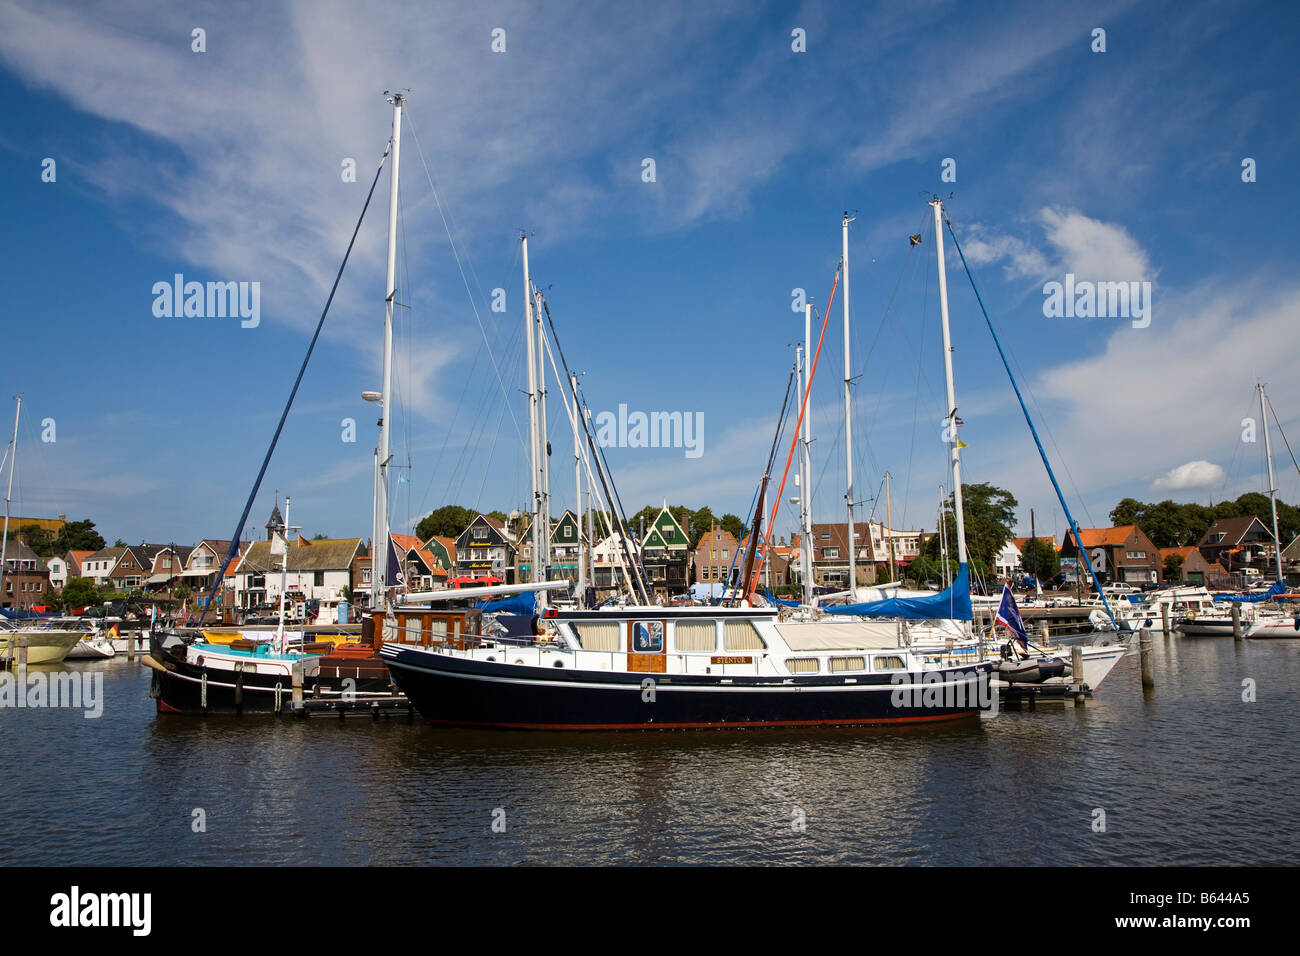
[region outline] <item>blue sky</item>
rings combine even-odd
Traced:
[[[6,213],[3,396],[24,395],[14,512],[91,518],[108,539],[188,542],[232,533],[390,130],[384,89],[410,88],[402,161],[402,242],[394,452],[410,481],[393,485],[394,528],[444,503],[508,510],[527,506],[519,230],[530,232],[530,261],[593,409],[703,412],[704,454],[688,460],[681,449],[608,449],[628,509],[663,500],[743,514],[760,476],[803,318],[790,309],[794,287],[823,309],[840,253],[840,214],[850,209],[856,494],[872,498],[890,470],[896,525],[931,527],[946,466],[939,425],[944,403],[929,195],[940,191],[1033,407],[1079,522],[1101,525],[1119,497],[1208,501],[1265,488],[1262,445],[1242,443],[1242,418],[1258,415],[1253,383],[1262,378],[1290,438],[1300,436],[1295,199],[1296,12],[1288,3],[977,4],[557,4],[393,4],[382,16],[331,3],[48,5],[15,1],[0,8],[0,188]],[[368,534],[375,413],[358,396],[379,382],[388,181],[383,180],[252,517],[261,526],[276,489],[294,495],[294,524],[335,536]],[[1007,486],[1021,501],[1020,528],[1060,532],[1063,520],[951,244],[948,270],[965,479]],[[841,520],[843,491],[842,330],[837,300],[812,395],[816,520]],[[261,324],[252,330],[229,318],[155,318],[151,287],[179,272],[191,280],[260,282]],[[1078,279],[1152,282],[1152,323],[1043,316],[1044,282]],[[572,502],[571,439],[558,402],[551,405],[555,511]],[[1300,479],[1274,434],[1279,490],[1300,501]],[[356,159],[357,183],[342,182],[341,161]],[[507,312],[490,311],[496,287],[506,289]],[[1242,182],[1244,158],[1256,160],[1257,182]],[[945,158],[956,160],[956,182],[940,181]],[[56,160],[56,181],[41,181],[44,158]],[[205,30],[206,52],[191,51],[193,29]],[[1105,29],[1106,52],[1092,52],[1094,28]],[[643,159],[655,159],[656,182],[642,181]],[[451,253],[446,215],[472,296]],[[505,30],[505,53],[490,49],[495,28]],[[347,417],[356,419],[356,442],[341,440]]]

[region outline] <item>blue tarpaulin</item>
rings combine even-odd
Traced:
[[[1252,603],[1260,602],[1272,599],[1284,592],[1283,582],[1277,580],[1268,590],[1255,594],[1214,595],[1213,600],[1217,602],[1229,602]]]
[[[515,614],[531,615],[535,613],[536,604],[534,592],[524,592],[495,600],[481,602],[476,606],[485,612],[492,613],[501,612]]]
[[[828,606],[824,608],[827,613],[845,615],[931,620],[946,619],[972,620],[968,568],[962,564],[956,577],[950,587],[936,594],[913,597],[897,597],[879,601],[837,606]]]

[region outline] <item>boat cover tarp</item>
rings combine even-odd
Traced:
[[[796,607],[800,606],[800,602],[796,600],[785,600],[774,597],[771,593],[764,589],[761,595],[772,604],[787,607]]]
[[[792,651],[849,650],[867,649],[874,650],[898,650],[898,624],[894,622],[852,622],[818,621],[802,622],[793,621],[775,624],[778,631]]]
[[[495,613],[502,612],[512,614],[531,615],[535,613],[536,603],[534,592],[522,592],[499,599],[480,602],[477,607],[487,613]]]
[[[1282,594],[1284,590],[1284,582],[1278,581],[1265,591],[1255,594],[1214,595],[1213,600],[1217,602],[1254,603],[1270,600]]]
[[[896,597],[878,601],[845,605],[829,606],[824,609],[829,614],[930,620],[941,619],[971,620],[973,616],[967,565],[962,564],[955,579],[949,588],[935,594],[912,597]]]

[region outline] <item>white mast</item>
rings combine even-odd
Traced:
[[[538,561],[540,572],[540,580],[548,580],[550,572],[551,546],[551,507],[549,489],[549,444],[547,424],[545,357],[547,343],[543,321],[542,295],[535,291],[534,319],[536,323],[538,372],[537,376],[539,433],[538,448],[541,470],[541,522],[539,530]],[[538,597],[540,607],[547,607],[547,592],[541,592]]]
[[[852,445],[850,340],[848,227],[853,220],[845,211],[842,226],[842,257],[844,290],[843,305],[845,431],[847,535],[849,553],[848,570],[849,603],[856,601],[856,538],[855,534]]]
[[[395,296],[401,119],[404,98],[401,92],[393,92],[388,100],[393,105],[392,156],[387,255],[381,419],[375,510],[377,517],[371,564],[372,586],[371,609],[384,609],[386,605],[386,588],[389,536],[388,497],[389,493],[388,471],[390,458],[390,423],[393,412],[392,369],[393,318]]]
[[[959,568],[967,565],[967,552],[964,534],[964,512],[960,471],[960,455],[957,434],[957,420],[946,280],[946,272],[942,226],[943,214],[942,201],[936,196],[931,203],[934,213],[940,307],[941,312],[947,407],[945,427],[949,445],[953,491]]]
[[[805,301],[805,343],[803,355],[805,370],[803,388],[808,394],[803,420],[803,442],[801,496],[804,520],[804,536],[807,543],[806,557],[807,565],[806,602],[810,608],[814,603],[812,587],[813,542],[811,489],[809,485],[812,476],[810,455],[811,433],[811,361],[812,357],[811,340],[811,322],[812,304]]]
[[[3,536],[0,540],[0,600],[2,600],[4,579],[7,568],[7,540],[9,527],[10,511],[13,478],[16,459],[16,446],[22,398],[17,395],[13,434],[9,452],[9,462],[10,466],[6,496],[6,507],[3,531]]]
[[[285,653],[286,647],[284,629],[285,607],[287,576],[288,538],[290,506],[290,497],[286,494],[286,505],[284,515],[284,533],[281,543],[283,547],[279,609],[279,615],[276,648],[281,653]],[[272,534],[279,534],[277,530]]]
[[[585,598],[587,579],[583,553],[583,485],[581,463],[581,447],[579,432],[582,426],[578,417],[583,413],[578,402],[577,373],[570,373],[570,384],[573,397],[573,412],[572,416],[575,464],[575,487],[577,507],[575,515],[577,530],[577,583],[580,603]]]
[[[527,236],[521,236],[525,310],[526,352],[529,411],[529,431],[531,505],[529,533],[532,537],[532,558],[530,571],[532,582],[538,582],[544,578],[539,572],[540,544],[540,494],[538,436],[537,354],[539,350],[536,345],[533,318],[533,303],[528,261]]]
[[[1264,433],[1268,475],[1269,491],[1272,515],[1272,528],[1275,547],[1277,578],[1279,582],[1284,580],[1283,574],[1275,495],[1276,489],[1271,454],[1271,446],[1265,402],[1265,391],[1262,383],[1258,383],[1257,388],[1260,398],[1262,424]]]

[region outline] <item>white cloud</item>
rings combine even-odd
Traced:
[[[1138,243],[1122,226],[1090,218],[1076,211],[1067,211],[1046,207],[1039,212],[1039,220],[1045,229],[1047,241],[1055,248],[1061,270],[1073,273],[1078,280],[1103,281],[1140,281],[1154,278],[1147,255]]]
[[[1222,486],[1225,478],[1225,472],[1221,466],[1205,460],[1189,461],[1173,469],[1156,479],[1151,485],[1152,491],[1169,491],[1173,492],[1193,490],[1216,489]]]

